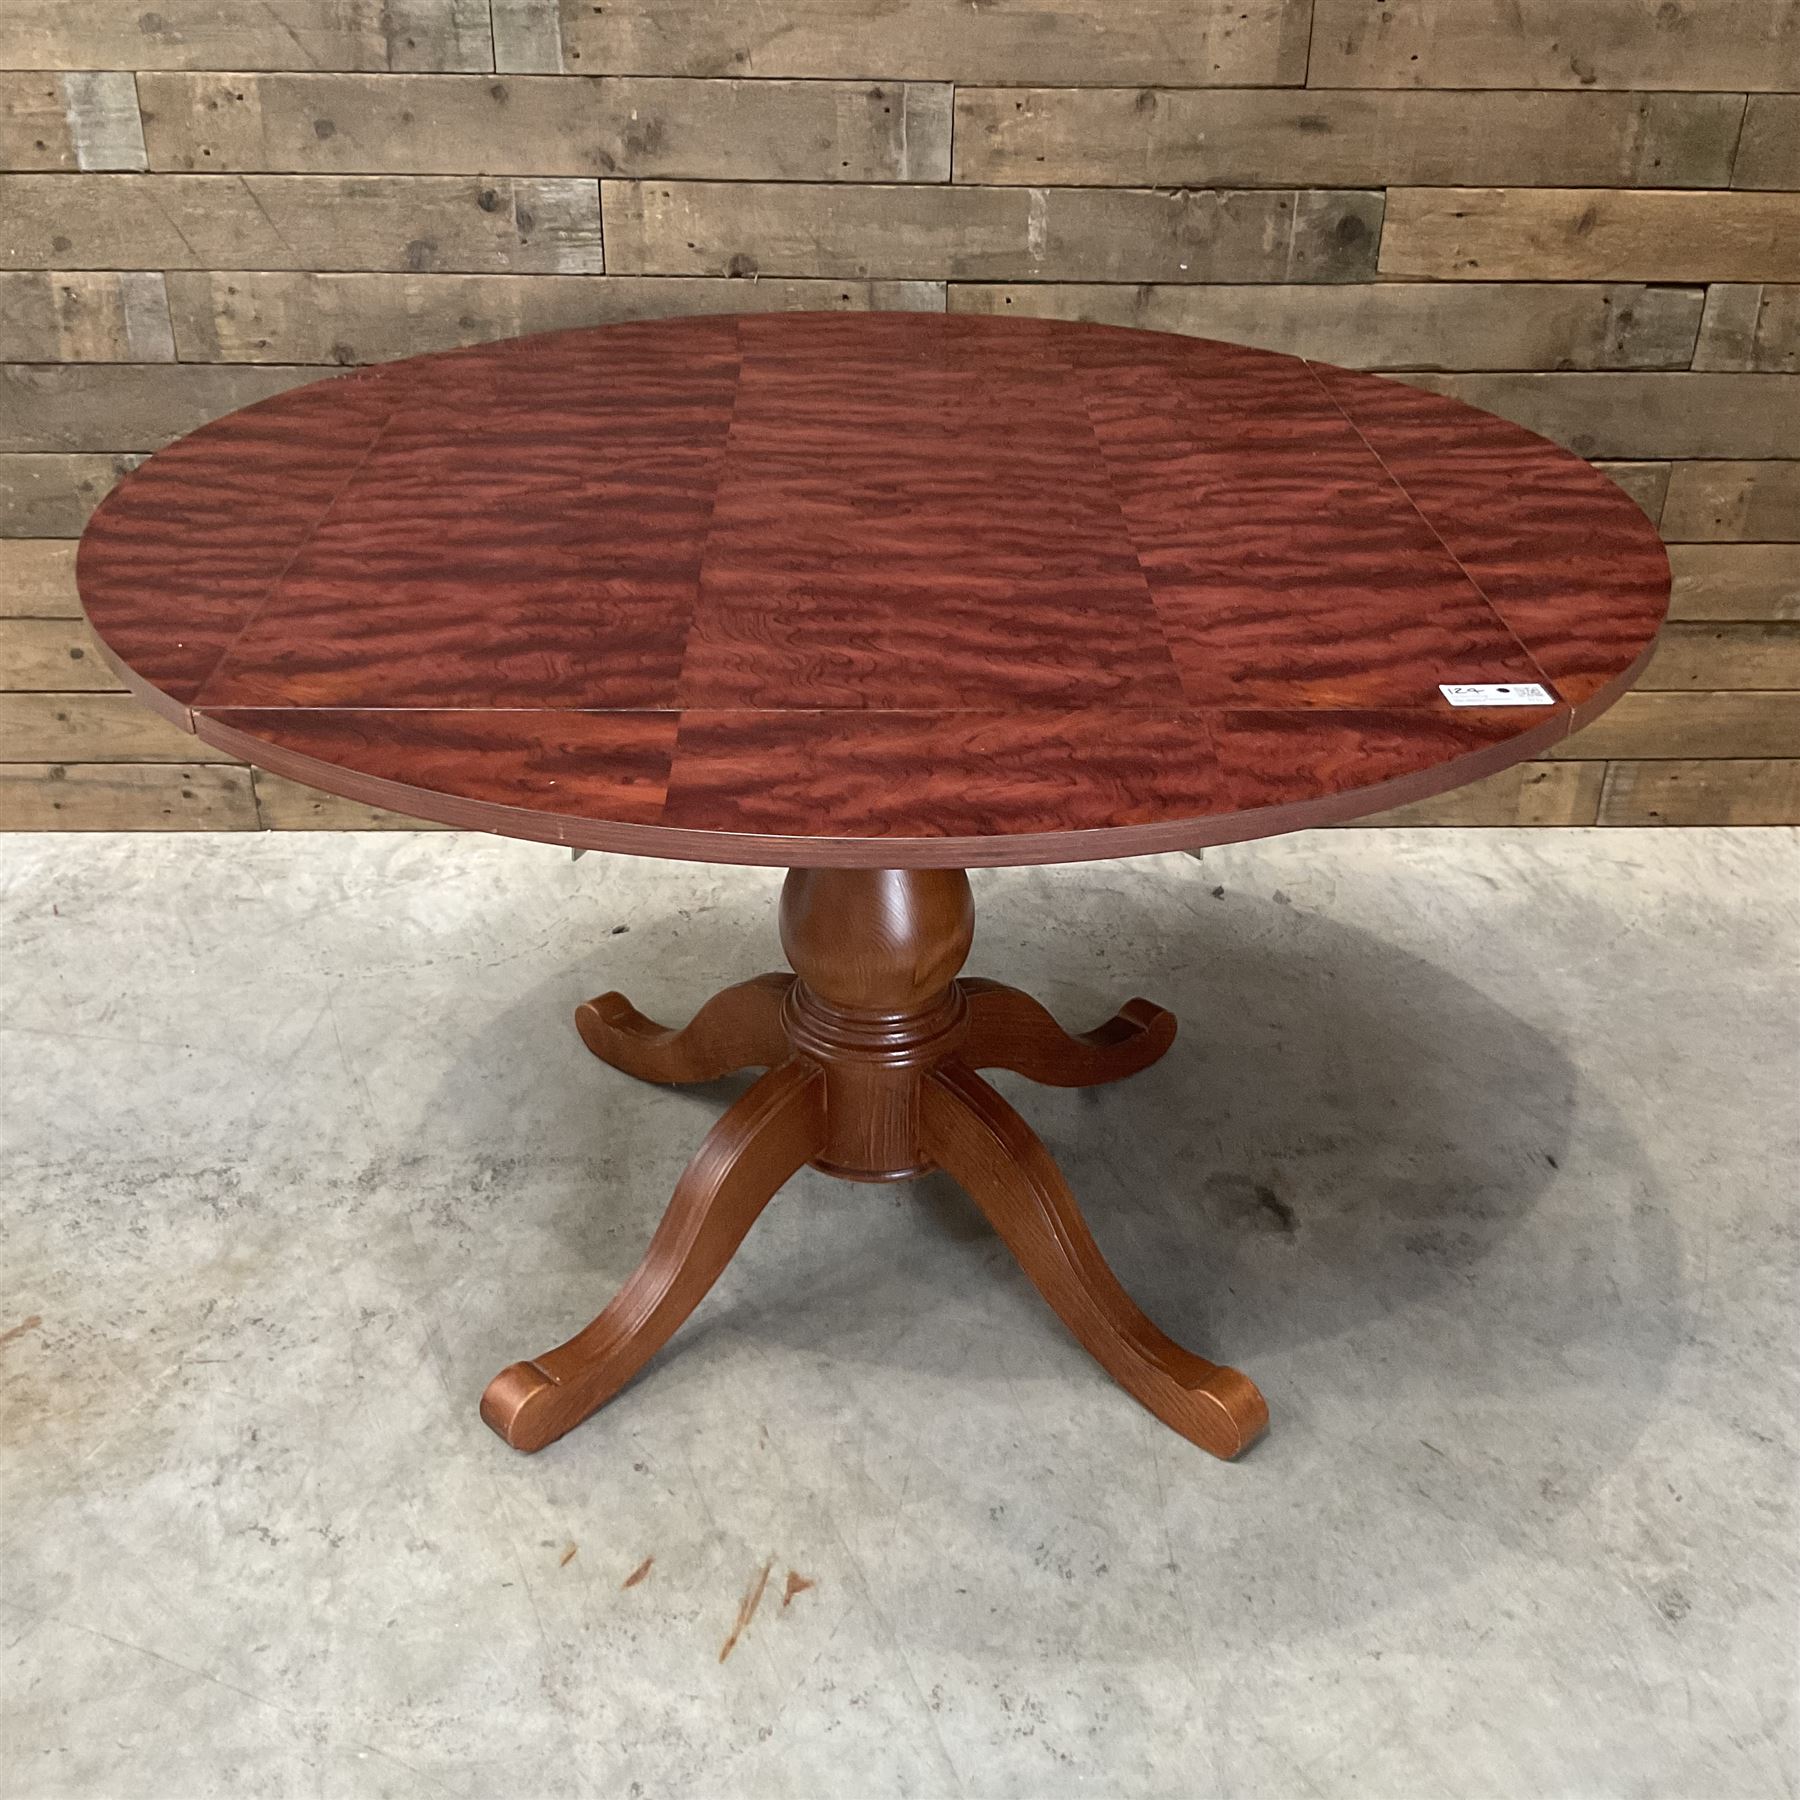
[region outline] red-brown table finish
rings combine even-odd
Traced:
[[[1117,1078],[1162,1053],[1174,1022],[1146,1001],[1075,1039],[1021,994],[959,977],[970,918],[965,869],[1197,847],[1337,821],[1442,791],[1547,750],[1625,691],[1647,657],[1668,599],[1667,559],[1642,513],[1590,466],[1516,426],[1408,386],[1280,355],[1187,338],[1027,319],[794,314],[619,324],[410,359],[287,393],[208,425],[151,458],[100,506],[81,546],[77,575],[91,622],[132,689],[205,742],[315,786],[440,822],[600,850],[789,866],[782,934],[794,971],[717,995],[684,1033],[665,1032],[607,994],[577,1021],[598,1055],[649,1080],[706,1079],[731,1067],[768,1067],[701,1146],[642,1265],[607,1311],[568,1345],[495,1378],[483,1416],[521,1448],[549,1442],[620,1388],[696,1304],[774,1189],[807,1161],[864,1180],[944,1167],[966,1184],[1062,1317],[1122,1384],[1183,1434],[1229,1455],[1267,1416],[1250,1382],[1164,1339],[1117,1288],[1044,1148],[974,1069],[1000,1065],[1070,1085]],[[1438,684],[1541,682],[1554,706],[1452,710]]]

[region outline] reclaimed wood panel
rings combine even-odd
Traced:
[[[1351,191],[1038,189],[962,187],[930,188],[856,185],[606,182],[602,186],[606,238],[612,271],[697,275],[826,274],[838,277],[1148,281],[1324,282],[1365,280],[1372,274],[1381,218],[1381,195]]]
[[[0,361],[86,362],[171,361],[175,356],[164,275],[159,271],[0,271]]]
[[[0,453],[0,537],[45,538],[78,538],[92,510],[122,476],[144,459],[137,455]]]
[[[1800,193],[1629,191],[1598,188],[1542,189],[1395,187],[1388,190],[1380,260],[1382,275],[1457,280],[1593,280],[1787,282],[1800,280]]]
[[[492,0],[496,68],[526,70],[713,77],[829,78],[851,72],[869,78],[1039,83],[1135,82],[1151,78],[1181,86],[1300,84],[1306,76],[1311,0],[1029,0],[769,0],[751,9],[729,0],[609,0]]]
[[[123,692],[123,686],[104,658],[85,619],[0,617],[0,690],[11,692],[73,691],[96,692]]]
[[[1677,544],[1669,547],[1672,576],[1671,619],[1682,620],[1712,619],[1738,621],[1776,620],[1800,621],[1800,545],[1748,544]]]
[[[1539,762],[1518,764],[1498,774],[1437,797],[1405,805],[1355,822],[1350,828],[1394,826],[1506,827],[1589,825],[1596,821],[1605,764],[1580,762]]]
[[[1706,289],[1630,284],[1472,284],[1378,283],[1278,286],[1067,283],[956,283],[948,290],[949,311],[1072,319],[1218,338],[1362,369],[1686,368],[1693,353]]]
[[[1590,458],[1659,459],[1775,459],[1800,457],[1800,376],[1732,373],[1658,372],[1533,372],[1498,374],[1423,374],[1405,377],[1413,385],[1451,395],[1512,420]]]
[[[133,76],[127,71],[43,72],[0,68],[0,169],[41,171],[142,170],[147,164]]]
[[[736,279],[700,277],[332,274],[236,271],[215,273],[177,272],[167,277],[174,340],[183,358],[192,361],[359,364],[528,333],[638,318],[735,312],[868,310],[943,311],[946,297],[943,283],[795,278]]]
[[[448,830],[454,828],[332,795],[258,768],[251,773],[259,821],[264,830]]]
[[[150,167],[167,171],[431,174],[504,172],[516,176],[602,176],[873,182],[942,182],[950,176],[951,90],[948,84],[531,76],[161,73],[139,78]]]
[[[1782,759],[1795,757],[1790,630],[1800,619],[1800,8],[1786,0],[1515,0],[979,0],[428,0],[5,0],[0,6],[0,619],[25,622],[13,666],[61,674],[41,622],[75,620],[71,540],[119,474],[190,424],[331,369],[542,330],[664,315],[880,308],[1084,319],[1238,342],[1402,376],[1515,419],[1595,459],[1671,540],[1672,621],[1638,694],[1551,759],[1548,791],[1520,771],[1401,816],[1520,823],[1599,813],[1602,760],[1618,822],[1733,820],[1795,810]],[[13,766],[179,765],[193,749],[114,692],[0,694],[0,752]],[[262,814],[319,828],[402,822],[270,780]],[[1573,813],[1548,805],[1557,780],[1581,784]],[[101,807],[125,822],[130,789]]]
[[[959,182],[1071,185],[1273,187],[1437,185],[1725,187],[1745,105],[1742,94],[1320,92],[1291,89],[1211,91],[1159,88],[1008,88],[959,87],[956,94],[955,177]]]
[[[0,764],[0,831],[87,830],[256,830],[260,824],[247,767],[218,764],[157,765],[144,763],[26,764]]]
[[[210,761],[235,762],[235,758],[197,743],[195,737],[154,713],[131,695],[120,693],[0,693],[0,762],[50,764],[139,762],[189,764],[202,754]]]
[[[1736,540],[1760,542],[1800,542],[1800,462],[1780,460],[1681,462],[1672,465],[1661,523],[1665,538],[1671,542]]]
[[[248,6],[237,0],[157,0],[154,9],[134,0],[9,0],[0,14],[0,67],[86,70],[181,69],[492,69],[492,49],[486,0],[275,0]]]
[[[1800,757],[1800,695],[1791,691],[1734,693],[1665,693],[1634,691],[1551,753],[1556,759],[1750,759]]]
[[[1672,622],[1665,626],[1650,664],[1637,685],[1643,691],[1782,690],[1800,688],[1800,630],[1780,622]]]
[[[9,221],[0,241],[0,265],[14,268],[197,269],[223,268],[601,272],[602,259],[597,188],[590,180],[397,176],[0,174],[0,215]]]
[[[1800,89],[1800,12],[1787,0],[1666,0],[1511,0],[1505,7],[1460,0],[1315,0],[1309,82],[1314,87],[1491,88],[1646,88],[1684,90]]]
[[[1800,191],[1800,94],[1756,94],[1749,97],[1730,184],[1741,189]]]
[[[1800,760],[1639,761],[1609,764],[1596,822],[1606,826],[1747,825],[1800,823]]]
[[[66,363],[62,364],[0,364],[0,451],[152,451],[221,414],[332,373],[318,368],[232,364],[184,364]]]
[[[1693,362],[1694,369],[1800,374],[1800,285],[1712,283],[1708,290]]]
[[[1654,523],[1660,523],[1669,483],[1671,464],[1664,462],[1600,462],[1595,465],[1626,492]]]
[[[0,538],[0,617],[77,618],[81,612],[74,579],[75,543],[66,539]]]

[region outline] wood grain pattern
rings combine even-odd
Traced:
[[[0,16],[0,67],[74,69],[260,69],[335,68],[379,70],[420,68],[485,69],[493,67],[486,0],[278,0],[278,4],[248,7],[235,0],[161,0],[149,11],[136,0],[84,0],[76,7],[63,0],[10,0]]]
[[[1481,827],[1575,826],[1595,824],[1605,767],[1599,762],[1553,761],[1520,764],[1445,794],[1349,822],[1353,828],[1394,826]]]
[[[1660,545],[1624,509],[1584,518],[1587,466],[1478,412],[1451,434],[1430,410],[1436,397],[1398,383],[1338,370],[1321,370],[1320,380],[1346,406],[1364,438],[1433,524],[1434,531],[1564,697],[1576,700],[1610,685],[1622,657],[1648,642],[1666,609],[1667,559]],[[1576,566],[1590,595],[1607,594],[1606,603],[1571,618],[1567,585]]]
[[[270,790],[271,822],[302,829],[323,817],[315,789],[326,785],[349,802],[405,817],[573,845],[581,834],[568,822],[571,810],[607,817],[630,839],[632,826],[653,826],[663,807],[678,720],[674,713],[531,713],[525,710],[244,709],[222,708],[194,717],[195,732],[208,747],[251,760],[286,784]]]
[[[1792,823],[1800,814],[1800,759],[1738,760],[1616,762],[1608,770],[1598,823],[1617,826],[1672,825],[1755,825]]]
[[[1216,91],[1175,88],[957,88],[955,177],[959,182],[1039,185],[1364,187],[1428,185],[1725,187],[1744,110],[1741,94],[1316,92],[1293,89]]]
[[[1779,692],[1630,693],[1603,717],[1578,731],[1548,754],[1560,758],[1605,759],[1762,759],[1800,756],[1800,694]]]
[[[991,980],[964,977],[958,985],[968,1004],[968,1032],[958,1056],[971,1070],[1004,1069],[1043,1085],[1078,1088],[1107,1084],[1143,1071],[1165,1054],[1177,1034],[1175,1015],[1143,998],[1132,999],[1111,1018],[1083,1033],[1068,1032],[1040,1002],[1018,989]]]
[[[706,1083],[750,1068],[767,1069],[786,1061],[790,1051],[782,1015],[795,978],[790,974],[773,972],[716,992],[682,1028],[662,1027],[635,1008],[621,992],[604,993],[576,1009],[576,1026],[584,1042],[597,1057],[639,1080],[671,1084]]]
[[[1004,1099],[973,1074],[953,1064],[935,1073],[924,1093],[924,1139],[935,1160],[968,1191],[1044,1298],[1078,1340],[1120,1385],[1170,1427],[1213,1454],[1228,1458],[1239,1454],[1267,1428],[1268,1408],[1254,1385],[1237,1370],[1211,1363],[1173,1342],[1138,1309],[1104,1260],[1063,1178],[1037,1137]]]
[[[19,692],[64,691],[121,691],[122,685],[86,622],[80,619],[0,618],[0,690]]]
[[[59,690],[40,692],[0,692],[0,762],[41,764],[112,763],[195,763],[198,749],[193,735],[149,710],[128,694]],[[210,752],[208,760],[225,761],[222,753]]]
[[[439,823],[377,806],[372,806],[282,778],[265,769],[252,770],[252,782],[258,819],[263,830],[443,830]],[[208,755],[216,757],[223,753],[209,747]]]
[[[0,68],[0,170],[143,170],[146,160],[132,76],[126,71],[89,71],[62,74]]]
[[[1705,623],[1672,623],[1661,633],[1655,653],[1639,681],[1640,690],[1714,691],[1724,689],[1776,690],[1800,687],[1800,630],[1783,623]]]
[[[1515,421],[1587,457],[1694,459],[1800,459],[1800,376],[1685,372],[1535,373],[1501,374],[1427,374],[1407,378],[1433,392],[1451,394],[1483,410]]]
[[[974,910],[971,886],[964,870],[867,867],[843,869],[791,868],[782,888],[778,917],[781,944],[797,977],[783,1007],[783,1026],[795,1056],[824,1070],[824,1127],[814,1166],[847,1179],[876,1183],[908,1179],[933,1165],[920,1118],[924,1083],[966,1037],[968,1005],[956,980],[973,942]]]
[[[1321,87],[1778,89],[1800,87],[1800,18],[1786,0],[1713,0],[1648,7],[1639,0],[1585,0],[1577,7],[1560,0],[1517,0],[1503,8],[1441,0],[1389,0],[1372,7],[1355,0],[1315,0],[1310,84]]]
[[[723,843],[789,840],[794,821],[826,808],[843,834],[868,846],[845,857],[858,862],[878,854],[912,862],[1007,861],[1019,851],[1035,862],[1065,834],[1108,834],[1179,816],[1198,819],[1230,810],[1229,792],[1199,714],[1177,710],[1070,710],[1028,701],[1019,709],[769,711],[761,708],[689,713],[682,720],[682,757],[671,777],[666,813],[670,825]],[[1002,816],[1014,823],[1005,843],[982,843]],[[931,840],[946,836],[960,847],[934,852]],[[893,778],[901,766],[915,771],[903,785]]]
[[[513,1364],[495,1377],[482,1396],[481,1416],[513,1448],[536,1451],[565,1433],[618,1392],[664,1344],[710,1289],[774,1193],[817,1152],[823,1137],[823,1080],[817,1066],[796,1059],[762,1076],[717,1122],[687,1167],[642,1262],[607,1308],[571,1340],[528,1362]]]
[[[160,271],[0,271],[0,362],[166,362],[175,359],[164,274]]]
[[[0,454],[0,537],[42,538],[79,536],[97,503],[143,459],[135,454],[116,455],[36,453]]]
[[[64,539],[0,538],[0,617],[79,618],[80,607],[74,579],[75,543]]]
[[[167,277],[174,338],[185,361],[361,364],[542,331],[635,319],[759,311],[944,310],[943,283],[770,277],[755,279],[607,276],[346,274],[235,271],[220,273],[177,272]]]
[[[138,764],[0,764],[0,831],[255,830],[259,825],[248,769],[208,765],[158,766]]]
[[[1671,543],[1693,541],[1800,541],[1800,462],[1776,460],[1683,462],[1672,466],[1662,520],[1664,533]]]
[[[1538,755],[1615,696],[1640,668],[1667,602],[1667,561],[1640,513],[1593,469],[1516,427],[1410,386],[1199,340],[1040,321],[901,314],[770,314],[604,327],[391,364],[284,394],[198,431],[155,457],[95,517],[77,569],[86,606],[135,690],[209,743],[367,806],[573,844],[735,860],[924,866],[1051,860],[1256,835],[1402,804]],[[1439,682],[1548,681],[1559,699],[1546,709],[1450,710]]]
[[[1265,285],[956,282],[948,290],[950,312],[1057,318],[1216,338],[1359,369],[1687,368],[1694,351],[1704,303],[1717,288],[1568,283]]]
[[[924,279],[1166,281],[1345,281],[1372,275],[1381,217],[1380,195],[1350,191],[1172,191],[952,187],[941,191],[891,186],[790,184],[776,185],[607,181],[602,184],[606,239],[613,271],[699,275],[817,274]]]
[[[1800,194],[1544,189],[1397,187],[1388,190],[1379,267],[1383,275],[1462,280],[1572,280],[1792,282],[1800,279]]]
[[[622,0],[603,7],[573,0],[493,0],[497,67],[683,76],[828,77],[853,69],[869,77],[1041,83],[1144,79],[1147,71],[1174,85],[1300,83],[1306,76],[1309,0],[1136,0],[1126,9],[1102,0],[1034,0],[1033,5],[968,5],[965,0],[770,0],[751,16],[730,0],[687,0],[677,9],[657,0]]]
[[[1800,621],[1800,544],[1678,544],[1670,547],[1672,584],[1671,619],[1775,620]]]
[[[484,174],[881,182],[936,182],[950,177],[950,87],[946,84],[811,81],[805,82],[459,75],[270,74],[146,74],[138,81],[150,168],[170,171],[347,174]]]
[[[1739,145],[1733,164],[1731,185],[1740,189],[1800,191],[1800,94],[1754,94],[1748,98]]]
[[[598,196],[593,181],[556,178],[202,175],[0,175],[0,213],[10,224],[0,243],[0,267],[53,269],[365,269],[598,273],[602,266]]]
[[[103,634],[112,650],[179,723],[188,723],[183,702],[242,630],[375,443],[387,419],[383,391],[374,377],[355,373],[233,416],[229,431],[193,434],[151,460],[139,474],[131,503],[133,529],[95,564],[88,559],[111,535],[90,525],[76,569],[85,608],[116,620]],[[179,596],[179,630],[166,609],[171,591]]]
[[[1653,524],[1660,524],[1669,484],[1672,465],[1666,462],[1638,462],[1632,463],[1602,462],[1594,465],[1627,494]]]
[[[1800,374],[1800,285],[1715,283],[1709,287],[1693,363],[1695,369],[1752,371]]]
[[[174,364],[84,363],[0,364],[0,451],[84,452],[153,451],[220,415],[318,379],[322,371],[315,368]]]

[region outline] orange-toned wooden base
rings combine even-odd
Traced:
[[[579,1008],[576,1025],[595,1055],[641,1080],[702,1082],[745,1067],[767,1070],[717,1122],[687,1167],[642,1262],[604,1311],[564,1345],[499,1373],[482,1396],[482,1418],[515,1449],[537,1450],[565,1433],[616,1394],[670,1337],[715,1281],[769,1199],[804,1164],[862,1182],[898,1180],[940,1167],[966,1188],[1054,1311],[1117,1382],[1174,1430],[1219,1457],[1234,1457],[1266,1428],[1267,1405],[1247,1377],[1177,1346],[1139,1311],[1101,1256],[1067,1185],[1042,1142],[976,1070],[1002,1067],[1044,1084],[1079,1087],[1120,1079],[1152,1064],[1174,1040],[1174,1016],[1139,998],[1094,1032],[1072,1036],[1027,994],[991,981],[958,978],[972,940],[973,910],[966,874],[953,870],[792,870],[781,897],[781,938],[795,974],[769,974],[719,992],[679,1031],[657,1026],[612,992]]]

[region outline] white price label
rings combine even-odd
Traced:
[[[1544,686],[1533,683],[1507,683],[1503,684],[1439,684],[1439,690],[1452,707],[1540,706],[1556,704],[1554,697]]]

